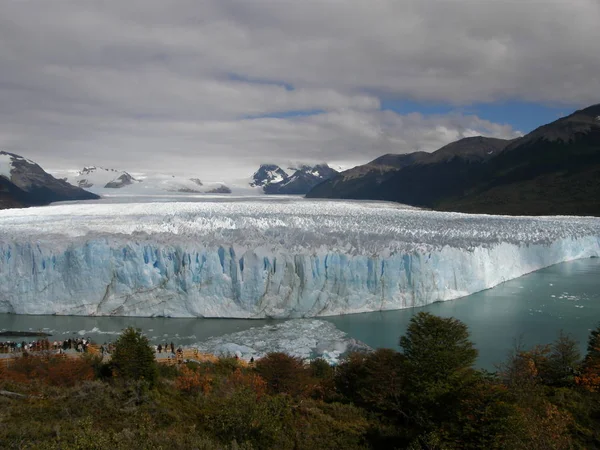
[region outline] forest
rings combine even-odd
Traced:
[[[88,353],[76,359],[62,358],[53,354],[25,355],[0,366],[0,449],[119,449],[409,449],[413,450],[478,449],[600,449],[600,326],[590,332],[586,355],[580,355],[578,342],[561,332],[552,344],[530,348],[516,345],[494,372],[479,370],[475,365],[478,353],[465,324],[453,318],[442,318],[423,312],[414,315],[396,350],[384,349],[347,355],[339,365],[331,366],[321,359],[305,362],[282,353],[271,353],[251,364],[230,357],[202,363],[191,361],[173,365],[157,364],[149,340],[133,327],[122,331],[109,362]]]

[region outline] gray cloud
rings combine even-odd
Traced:
[[[147,170],[194,171],[205,178],[246,175],[261,161],[331,161],[346,165],[360,163],[386,152],[433,150],[457,138],[480,133],[509,138],[518,133],[510,127],[458,113],[440,116],[402,115],[380,109],[380,100],[387,97],[462,105],[503,100],[520,100],[579,107],[596,101],[600,90],[600,59],[598,55],[600,7],[596,0],[554,1],[406,0],[285,1],[206,0],[202,2],[150,0],[136,1],[4,1],[0,7],[0,147],[22,153],[48,167],[72,167],[92,163]]]

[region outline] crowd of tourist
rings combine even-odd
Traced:
[[[84,353],[88,352],[89,346],[93,343],[89,337],[87,338],[81,338],[51,341],[46,338],[28,342],[24,341],[0,341],[0,354],[14,354],[14,356],[19,356],[30,353],[43,352],[52,352],[56,354],[61,354],[68,351],[73,352]],[[169,343],[166,342],[153,345],[154,350],[158,358],[178,358],[183,357],[183,348],[177,345],[177,348],[173,342]],[[114,343],[105,343],[98,348],[102,357],[108,356],[114,352]]]
[[[173,342],[172,341],[169,345],[166,341],[164,344],[159,343],[158,345],[154,345],[155,354],[156,353],[160,353],[158,354],[164,353],[166,354],[170,352],[171,354],[175,354],[176,352],[175,347]],[[178,348],[179,352],[180,348]]]
[[[87,352],[89,345],[93,342],[88,338],[77,338],[51,342],[47,339],[42,339],[30,342],[20,341],[10,341],[0,342],[0,353],[38,352],[43,351],[53,351],[56,353],[63,353],[69,350],[74,350],[77,352]]]

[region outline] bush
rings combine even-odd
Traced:
[[[178,390],[188,393],[197,393],[201,392],[205,394],[209,392],[211,388],[212,378],[208,374],[193,370],[185,366],[180,369],[179,376],[175,379],[175,385]]]
[[[316,398],[328,401],[332,401],[338,398],[335,389],[335,369],[325,360],[321,358],[310,361],[308,369],[310,376],[315,379],[316,385],[312,393],[313,398]]]
[[[93,379],[95,374],[94,367],[94,362],[88,358],[82,358],[82,357],[75,359],[47,354],[45,355],[35,356],[29,355],[25,357],[15,358],[10,367],[4,370],[2,374],[3,379],[25,384],[32,382],[38,381],[51,386],[73,386],[81,382]]]
[[[147,338],[141,334],[141,330],[130,327],[125,329],[115,343],[115,347],[111,360],[116,376],[125,380],[142,380],[148,382],[151,387],[155,384],[158,375],[154,352]]]
[[[295,396],[309,395],[316,385],[316,381],[311,377],[300,358],[293,357],[283,353],[271,353],[257,361],[255,371],[265,380],[269,392],[273,394],[286,393]]]
[[[289,434],[292,430],[285,424],[290,424],[292,411],[290,397],[284,396],[266,396],[258,400],[255,393],[247,389],[243,389],[226,396],[209,396],[203,406],[203,422],[209,431],[223,442],[230,442],[234,440],[239,443],[251,443],[255,448],[266,449],[284,449],[293,448],[293,437]]]
[[[233,357],[223,357],[218,359],[215,363],[209,362],[204,363],[200,364],[200,367],[207,367],[211,369],[217,375],[221,375],[226,376],[234,372],[241,367],[239,360]]]
[[[404,399],[403,390],[403,356],[392,349],[379,349],[369,354],[356,353],[349,355],[338,368],[336,375],[336,386],[340,393],[357,405],[363,407],[372,412],[385,413],[394,416],[400,413]]]

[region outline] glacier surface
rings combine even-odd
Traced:
[[[372,202],[341,202],[295,199],[266,200],[233,198],[186,203],[65,204],[46,207],[0,211],[0,312],[23,314],[100,315],[190,317],[284,318],[310,317],[406,308],[465,296],[550,265],[569,260],[600,255],[600,219],[588,217],[519,217],[472,215],[417,210],[393,204]]]

